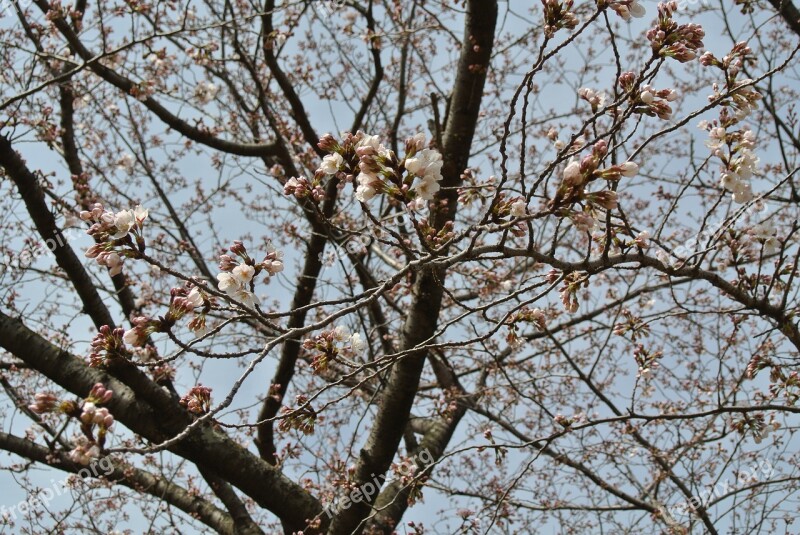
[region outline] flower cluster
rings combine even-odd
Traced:
[[[170,302],[169,309],[164,318],[165,322],[171,325],[189,313],[200,307],[205,305],[207,300],[197,286],[190,289],[184,288],[172,288],[170,291]]]
[[[410,188],[417,194],[418,198],[425,200],[432,200],[434,195],[440,188],[439,183],[442,179],[441,170],[443,163],[442,156],[438,151],[424,147],[425,143],[425,135],[418,134],[406,143],[407,155],[404,163],[405,169],[411,174],[421,179]]]
[[[588,286],[588,277],[584,276],[577,272],[567,273],[564,278],[562,287],[558,290],[562,302],[566,310],[570,313],[575,313],[579,308],[579,303],[577,298],[577,294],[580,288]],[[551,272],[546,279],[550,282],[558,275]]]
[[[764,255],[773,255],[778,251],[781,245],[779,240],[777,237],[777,231],[772,221],[768,220],[753,226],[747,233],[753,238],[753,240],[762,245]]]
[[[578,92],[579,97],[588,102],[591,107],[593,113],[596,113],[599,109],[603,107],[606,101],[606,97],[605,93],[584,87],[579,89]]]
[[[589,205],[609,210],[614,210],[618,204],[617,192],[610,190],[606,190],[598,192],[588,192],[584,190],[588,184],[599,179],[612,181],[616,181],[623,177],[634,177],[638,172],[638,165],[633,162],[626,162],[604,168],[600,167],[607,153],[607,143],[602,139],[592,146],[592,152],[578,161],[572,158],[563,171],[562,180],[550,205],[552,209],[570,217],[578,229],[587,230],[594,227],[594,218],[586,212],[573,211],[569,209],[575,202],[586,201]]]
[[[295,401],[299,407],[296,410],[289,407],[282,407],[281,412],[282,416],[278,427],[282,432],[286,432],[292,429],[296,429],[306,435],[313,434],[315,426],[318,416],[316,412],[308,401],[308,397],[304,395],[297,395]]]
[[[167,54],[166,48],[152,51],[145,59],[149,62],[145,66],[146,72],[155,80],[162,80],[166,79],[174,68],[174,62],[175,56]]]
[[[212,101],[217,95],[220,88],[210,81],[202,81],[196,87],[194,93],[194,97],[200,105],[205,105]]]
[[[94,223],[86,232],[95,239],[96,243],[87,250],[85,254],[86,258],[95,258],[98,264],[108,267],[112,276],[119,274],[128,249],[133,247],[134,240],[139,251],[144,253],[145,247],[144,239],[142,235],[143,224],[148,215],[148,211],[137,205],[134,210],[125,210],[115,213],[106,211],[101,203],[95,203],[90,210],[80,212],[80,218],[85,221]]]
[[[640,378],[649,379],[652,375],[652,370],[658,367],[658,361],[663,355],[663,351],[649,351],[642,344],[638,344],[634,350],[634,358],[638,368],[637,377]]]
[[[187,47],[185,50],[186,56],[190,58],[198,65],[202,66],[209,65],[214,60],[213,55],[219,48],[219,44],[213,41],[194,47]]]
[[[202,336],[206,331],[206,315],[214,304],[214,299],[199,287],[189,283],[184,287],[171,289],[169,309],[165,315],[156,319],[145,316],[137,316],[131,320],[132,328],[126,331],[119,329],[112,331],[107,327],[102,327],[92,343],[93,351],[90,357],[92,365],[102,365],[125,349],[123,343],[140,348],[154,332],[168,332],[181,319],[191,312],[194,316],[188,324],[189,329],[197,336]],[[236,240],[229,249],[238,259],[224,253],[220,258],[220,268],[222,272],[217,275],[219,289],[235,301],[251,308],[258,304],[258,299],[253,292],[255,276],[263,272],[269,277],[283,270],[282,253],[268,243],[267,252],[262,261],[257,263],[250,258],[242,242]],[[156,369],[157,375],[171,376],[171,368],[166,367],[162,369]]]
[[[667,89],[657,90],[647,84],[630,96],[633,103],[633,112],[647,115],[652,117],[656,116],[667,121],[672,115],[672,110],[669,104],[677,99],[678,95],[674,89]],[[618,79],[618,83],[623,90],[629,93],[634,93],[636,86],[636,75],[632,72],[623,72]]]
[[[263,272],[270,276],[283,271],[283,254],[272,246],[271,242],[267,244],[267,253],[262,261],[258,263],[250,258],[245,247],[242,242],[238,240],[234,242],[228,250],[237,256],[240,261],[227,254],[221,255],[219,267],[222,272],[217,275],[219,289],[227,294],[231,299],[250,308],[260,303],[258,297],[253,293],[255,277]]]
[[[744,42],[738,42],[732,49],[730,53],[719,59],[710,52],[706,52],[701,56],[700,61],[704,66],[715,67],[723,71],[725,78],[725,90],[723,95],[718,84],[713,84],[714,93],[708,97],[711,102],[721,98],[720,106],[730,107],[735,111],[734,116],[739,122],[757,108],[758,101],[762,98],[761,94],[752,87],[753,79],[737,79],[745,66],[754,65],[756,60],[750,47]]]
[[[170,292],[170,303],[168,311],[161,321],[161,331],[171,328],[175,323],[186,315],[192,312],[193,316],[187,326],[198,338],[206,333],[206,317],[214,301],[212,297],[208,295],[196,286],[187,285],[186,287],[172,288]]]
[[[689,62],[697,56],[697,51],[703,47],[702,40],[705,34],[701,26],[693,23],[679,25],[672,18],[673,13],[679,8],[677,0],[658,3],[658,16],[656,26],[647,31],[646,37],[651,43],[651,47],[655,55],[663,57],[671,57],[680,62]]]
[[[307,197],[311,198],[315,202],[321,202],[325,197],[325,193],[320,181],[316,180],[312,181],[305,177],[292,177],[285,182],[284,187],[284,195],[293,195],[299,199]]]
[[[758,345],[758,346],[746,368],[745,374],[745,378],[752,380],[757,376],[759,371],[767,368],[771,368],[776,365],[770,355],[776,355],[776,347],[772,340],[767,339]]]
[[[629,309],[622,309],[622,315],[624,320],[614,325],[613,334],[619,336],[629,335],[632,342],[636,342],[640,338],[648,337],[650,334],[650,325],[639,317],[634,315]]]
[[[355,144],[355,152],[359,159],[358,167],[359,171],[356,180],[358,184],[355,195],[358,200],[365,203],[372,199],[378,192],[388,191],[386,183],[382,177],[390,180],[395,175],[393,165],[397,157],[380,143],[378,136],[363,134]]]
[[[781,365],[773,365],[770,374],[770,394],[777,399],[782,394],[787,405],[795,405],[800,399],[800,373],[796,370],[791,371],[787,374]]]
[[[507,336],[507,340],[511,345],[518,343],[519,339],[518,330],[518,324],[523,323],[527,323],[535,325],[538,329],[542,331],[546,330],[546,318],[544,313],[541,309],[537,308],[530,309],[529,307],[525,306],[517,312],[510,316],[506,321],[509,331]]]
[[[109,412],[107,408],[99,408],[93,403],[88,401],[83,404],[80,419],[82,423],[90,426],[97,425],[103,428],[110,428],[114,421],[113,417]]]
[[[406,141],[406,156],[400,167],[407,171],[407,179],[400,183],[400,190],[406,192],[411,191],[415,192],[415,198],[423,201],[432,200],[435,194],[440,188],[439,183],[442,179],[441,170],[443,163],[442,156],[438,151],[425,147],[426,143],[424,134],[418,134]],[[356,198],[365,203],[382,190],[392,191],[381,178],[381,175],[396,183],[393,179],[400,176],[401,169],[386,166],[397,160],[395,155],[380,144],[377,136],[364,136],[357,144],[356,153],[359,157],[360,172],[357,177],[359,185],[356,191]],[[416,176],[419,180],[413,181]]]
[[[730,106],[736,110],[736,118],[741,121],[754,110],[761,99],[761,94],[752,87],[753,81],[748,78],[739,81],[738,77],[744,67],[750,65],[755,65],[756,60],[750,47],[744,42],[739,42],[734,45],[730,52],[720,59],[710,52],[707,52],[700,57],[700,63],[707,67],[715,67],[723,71],[725,75],[725,84],[728,94],[721,103],[724,106]],[[719,87],[714,85],[714,94],[710,96],[708,100],[715,100],[721,96]]]
[[[558,412],[554,417],[554,422],[559,425],[566,429],[570,428],[573,425],[574,421],[572,418],[565,416]]]
[[[228,272],[224,271],[217,275],[218,283],[218,288],[234,300],[252,309],[259,302],[259,298],[252,292],[253,285],[252,280],[255,274],[255,268],[247,264],[238,264]]]
[[[753,194],[749,180],[758,170],[758,159],[754,153],[755,143],[755,135],[748,126],[735,127],[755,110],[762,97],[753,87],[753,81],[749,79],[738,80],[738,76],[746,65],[752,65],[755,61],[752,51],[743,41],[733,47],[730,53],[720,59],[708,51],[699,59],[704,66],[715,67],[723,71],[725,78],[725,91],[721,91],[719,84],[715,83],[713,87],[713,94],[708,97],[710,101],[719,101],[720,110],[719,119],[712,122],[702,120],[698,127],[709,132],[709,139],[706,143],[713,155],[721,161],[720,187],[731,192],[735,203],[746,203],[753,199]]]
[[[82,404],[71,401],[60,402],[56,396],[48,393],[37,393],[33,404],[29,405],[29,409],[37,414],[52,413],[61,413],[79,420],[82,434],[76,441],[75,445],[68,455],[73,462],[87,464],[99,456],[104,445],[107,432],[114,423],[114,419],[107,408],[98,406],[107,403],[113,398],[113,391],[107,388],[101,383],[95,383]],[[95,436],[95,427],[97,431]]]
[[[608,2],[608,0],[598,0],[598,5],[605,3],[621,17],[626,21],[630,21],[631,17],[640,18],[647,14],[645,9],[638,0],[615,0]]]
[[[112,330],[108,325],[102,325],[90,344],[92,349],[89,358],[90,366],[95,367],[106,365],[111,360],[122,355],[125,350],[123,341],[125,332],[123,328],[119,327]]]
[[[28,406],[28,409],[37,414],[42,414],[52,412],[61,411],[63,410],[62,406],[59,402],[59,400],[54,394],[48,393],[36,393],[34,399],[34,403]]]
[[[201,385],[196,385],[190,389],[188,393],[180,399],[179,403],[190,412],[196,414],[204,414],[210,411],[211,397],[211,388]]]
[[[544,23],[545,21],[544,32],[546,37],[552,38],[559,29],[566,28],[571,30],[577,27],[579,21],[577,17],[571,10],[573,6],[573,0],[541,0],[544,10]]]
[[[420,218],[418,226],[418,232],[420,237],[428,247],[435,249],[439,248],[453,239],[455,235],[453,221],[447,221],[439,231],[430,222],[428,218]],[[512,227],[512,232],[518,235],[520,234],[514,231]],[[522,222],[519,222],[521,227]]]
[[[378,194],[387,194],[408,204],[411,209],[421,209],[439,191],[442,178],[441,170],[443,165],[442,155],[435,149],[428,148],[424,134],[418,134],[405,141],[405,158],[401,160],[396,154],[381,143],[379,137],[359,131],[355,134],[345,133],[340,143],[330,133],[323,136],[317,146],[329,153],[324,158],[312,181],[300,178],[289,179],[285,187],[285,193],[300,196],[310,195],[315,197],[323,176],[334,175],[345,182],[352,182],[356,184],[355,198],[365,204]]]
[[[758,103],[762,98],[761,94],[752,87],[753,82],[750,78],[737,81],[733,81],[729,83],[724,97],[718,84],[713,84],[713,93],[709,96],[709,100],[712,101],[722,98],[720,104],[724,106],[731,106],[735,111],[735,116],[737,120],[742,120],[753,111],[757,109]]]
[[[731,118],[724,107],[720,114],[720,120],[711,122],[703,121],[699,124],[700,128],[708,131],[709,138],[706,143],[713,155],[719,159],[721,163],[720,187],[731,192],[733,201],[740,204],[750,202],[754,197],[750,182],[751,177],[758,172],[759,158],[754,154],[755,142],[755,134],[746,125],[739,129],[729,128],[738,122],[735,118]]]
[[[131,320],[133,327],[125,332],[122,338],[125,343],[137,347],[142,347],[151,334],[162,331],[162,323],[160,320],[151,318],[144,316],[138,316]]]
[[[398,463],[393,462],[390,467],[395,479],[401,484],[403,489],[407,489],[407,502],[409,506],[413,505],[418,501],[422,500],[423,496],[423,489],[430,476],[430,471],[426,471],[424,463],[420,467],[415,458],[401,456]]]
[[[116,329],[111,336],[104,334],[103,327],[93,342],[92,362],[97,364],[104,363],[103,351],[106,352],[105,360],[121,350],[121,342],[136,347],[142,347],[151,334],[158,332],[167,332],[179,320],[189,313],[202,306],[203,311],[195,316],[189,324],[189,328],[199,336],[204,332],[205,324],[205,315],[212,304],[209,297],[197,287],[186,288],[171,288],[170,293],[170,304],[166,315],[157,319],[145,316],[136,316],[131,321],[133,327],[120,336],[121,329]]]
[[[774,420],[774,414],[770,419],[769,423],[766,422],[765,415],[762,413],[752,414],[744,413],[741,417],[734,420],[731,426],[731,428],[744,436],[752,433],[755,444],[759,444],[774,431],[780,428],[780,423]]]
[[[133,174],[135,169],[136,159],[132,154],[128,153],[124,153],[116,162],[117,169],[126,171],[129,174]]]
[[[321,332],[312,339],[306,339],[303,343],[303,348],[307,351],[315,352],[311,358],[311,365],[312,369],[316,374],[326,370],[330,362],[335,361],[338,356],[343,353],[358,354],[362,353],[366,348],[366,343],[359,333],[350,334],[347,328],[343,326],[339,326],[334,329]]]
[[[69,452],[68,456],[73,462],[84,465],[89,465],[93,460],[98,458],[101,452],[99,446],[95,443],[92,442],[84,436],[77,436],[73,449]]]

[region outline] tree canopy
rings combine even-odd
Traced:
[[[0,423],[3,485],[14,489],[0,506],[2,533],[370,533],[789,533],[798,528],[798,302],[800,128],[796,112],[800,13],[789,0],[538,0],[520,3],[489,0],[156,1],[17,0],[0,3],[0,204]]]

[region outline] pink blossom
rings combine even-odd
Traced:
[[[576,229],[583,231],[590,231],[597,226],[597,222],[594,217],[584,212],[573,212],[569,217]]]

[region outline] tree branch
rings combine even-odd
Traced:
[[[274,156],[276,152],[275,144],[269,143],[239,143],[218,138],[206,130],[192,126],[172,113],[150,95],[139,100],[155,115],[171,128],[193,141],[223,152],[240,156],[263,157]],[[78,36],[64,18],[55,18],[51,21],[69,44],[74,53],[81,58],[94,73],[107,82],[121,90],[127,95],[134,95],[137,84],[95,60],[97,56],[86,48]],[[35,0],[36,4],[46,15],[50,9],[49,3],[45,0]]]
[[[112,327],[116,324],[96,289],[92,279],[83,267],[81,260],[77,257],[57,225],[54,218],[45,201],[45,196],[36,176],[30,171],[7,137],[0,135],[0,164],[16,186],[40,235],[45,242],[54,244],[51,248],[57,263],[69,278],[83,304],[84,310],[90,317],[97,328],[106,325]]]
[[[796,35],[800,36],[800,12],[796,7],[791,0],[769,0],[770,4],[774,7],[785,21],[789,27]]]
[[[444,137],[441,204],[443,208],[435,211],[433,218],[435,229],[441,229],[449,221],[454,219],[457,207],[457,186],[469,160],[470,150],[478,119],[483,89],[490,62],[498,10],[495,0],[475,0],[468,2],[463,41],[454,86],[451,109]],[[359,456],[354,477],[359,486],[377,477],[382,478],[389,468],[404,432],[418,387],[426,356],[426,351],[410,352],[393,366],[368,439]],[[413,289],[413,300],[401,334],[401,350],[408,351],[428,341],[435,332],[443,295],[442,286],[445,271],[441,269],[424,269],[416,280]],[[364,520],[370,512],[374,496],[365,496],[364,500],[336,514],[328,532],[333,535],[349,535],[363,531]]]
[[[128,487],[137,492],[144,492],[158,498],[183,511],[190,516],[199,520],[219,533],[229,535],[235,535],[234,522],[228,514],[203,498],[188,492],[183,488],[148,472],[129,465],[121,465],[114,461],[110,468],[102,470],[103,478]],[[68,473],[77,474],[83,471],[93,473],[85,466],[72,462],[65,452],[54,451],[28,440],[0,431],[0,449],[7,451],[36,462],[48,465]],[[95,471],[100,463],[104,464],[103,468],[112,462],[109,456],[95,462]]]
[[[85,396],[95,383],[102,382],[115,393],[108,405],[109,410],[117,420],[136,433],[155,443],[162,442],[182,432],[191,421],[190,416],[180,406],[170,411],[156,411],[138,399],[132,390],[100,370],[88,367],[82,360],[59,348],[29,329],[21,322],[0,311],[0,346],[25,362],[66,390],[80,396]],[[283,521],[289,531],[306,529],[306,520],[320,516],[322,509],[320,503],[302,487],[291,481],[271,466],[210,425],[195,428],[169,450],[216,474],[238,488]],[[323,517],[322,530],[327,526]],[[316,533],[313,529],[305,533]],[[169,395],[162,389],[163,396]]]

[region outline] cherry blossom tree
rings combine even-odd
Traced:
[[[5,1],[0,10],[0,169],[3,191],[0,292],[3,482],[18,492],[0,508],[4,532],[400,533],[792,533],[798,505],[798,260],[798,118],[796,113],[800,13],[790,0],[672,0],[540,0],[527,3],[392,1],[115,0],[107,2]]]

